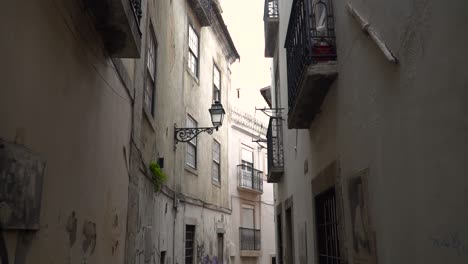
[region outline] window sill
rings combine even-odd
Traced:
[[[192,78],[195,83],[199,86],[199,78],[191,71],[187,65],[185,66],[186,70]]]
[[[148,122],[150,126],[154,133],[155,131],[156,133],[156,124],[154,118],[150,112],[144,107],[143,106],[143,110],[146,121]]]
[[[220,188],[221,188],[221,183],[218,181],[212,179],[212,184],[217,187]]]
[[[198,176],[198,172],[197,169],[194,168],[189,165],[185,164],[185,170],[192,174],[196,176]]]

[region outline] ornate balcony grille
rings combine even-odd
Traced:
[[[244,228],[240,227],[242,228],[239,228],[240,240],[240,250],[246,250],[257,251],[261,250],[261,231],[257,229]]]
[[[142,17],[142,9],[141,0],[130,0],[130,1],[135,18],[138,25],[139,26],[140,26],[140,22]]]
[[[282,118],[278,117],[271,117],[270,120],[267,135],[267,147],[268,169],[268,182],[276,182],[278,181],[273,179],[276,178],[283,172],[284,163],[283,148],[281,133]]]
[[[279,23],[279,17],[278,0],[265,0],[264,11],[264,23],[265,45],[265,57],[273,57],[275,48],[276,48],[277,39]]]
[[[238,172],[238,186],[242,188],[246,188],[257,191],[262,192],[263,192],[263,172],[255,169],[250,166],[246,165],[239,165],[237,166]]]
[[[202,27],[209,26],[212,24],[213,14],[213,5],[215,4],[212,2],[216,0],[188,0],[189,3],[193,9],[193,10],[195,14],[199,20],[200,24]]]
[[[285,45],[287,52],[288,82],[288,99],[289,111],[293,106],[300,86],[307,68],[311,64],[320,62],[337,60],[334,21],[332,5],[331,0],[294,0],[292,7],[288,28]]]
[[[265,0],[264,14],[264,18],[265,20],[269,18],[277,18],[279,17],[278,6],[278,0]]]

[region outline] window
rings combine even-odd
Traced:
[[[220,72],[218,68],[214,63],[213,65],[213,101],[216,101],[221,102],[221,77]]]
[[[194,262],[194,250],[195,230],[195,226],[193,225],[186,225],[185,244],[185,264],[193,264]]]
[[[189,34],[188,39],[189,43],[188,44],[189,48],[188,61],[188,66],[191,72],[197,77],[198,77],[199,52],[199,38],[197,34],[192,25],[189,24]]]
[[[242,227],[245,228],[254,229],[255,225],[254,207],[249,205],[243,205],[242,212]]]
[[[315,197],[316,230],[319,260],[318,264],[327,263],[342,263],[340,256],[340,250],[338,232],[338,224],[337,219],[335,191],[334,188],[332,188]]]
[[[165,264],[166,262],[165,263],[166,255],[166,251],[161,251],[160,260],[160,264]]]
[[[253,149],[250,148],[246,146],[242,146],[241,151],[241,157],[242,173],[242,177],[243,183],[247,186],[253,186]]]
[[[186,164],[195,169],[197,168],[197,139],[196,137],[188,142],[187,141],[186,148]],[[189,116],[187,116],[187,121],[186,121],[188,129],[189,128],[195,128],[197,127],[197,123],[194,119]]]
[[[276,264],[276,256],[271,256],[271,264]]]
[[[213,141],[212,154],[213,158],[212,171],[212,179],[215,181],[219,183],[220,181],[220,152],[221,148],[219,143],[217,141]]]
[[[145,78],[144,101],[144,107],[154,116],[154,100],[156,80],[156,66],[157,58],[156,54],[157,50],[157,45],[155,37],[151,26],[150,31],[148,36],[146,53],[147,57],[146,70]]]
[[[224,250],[224,235],[222,233],[218,233],[217,238],[217,256],[219,263],[223,264],[224,256],[223,252]]]
[[[242,205],[241,220],[241,227],[239,228],[240,236],[240,250],[261,250],[261,232],[259,229],[255,229],[255,213],[254,206],[244,204]]]

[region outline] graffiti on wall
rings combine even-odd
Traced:
[[[209,254],[206,253],[205,247],[205,243],[203,242],[198,242],[197,245],[197,263],[202,264],[218,264],[218,260],[217,256],[210,257]]]
[[[449,252],[451,252],[459,256],[468,256],[468,244],[464,243],[466,242],[461,239],[459,232],[453,232],[443,235],[437,235],[439,236],[432,235],[428,238],[431,243],[433,247],[441,250],[445,250]]]

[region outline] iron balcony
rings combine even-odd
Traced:
[[[273,57],[275,51],[277,39],[279,24],[279,19],[278,0],[265,0],[264,13],[264,23],[265,45],[265,57]]]
[[[100,35],[107,51],[111,57],[126,58],[139,58],[140,56],[141,37],[140,22],[143,14],[141,0],[115,0],[101,1],[85,0],[85,4],[93,15],[96,29]]]
[[[261,230],[257,229],[244,228],[240,227],[239,229],[240,239],[240,250],[243,251],[260,251],[261,249]]]
[[[189,3],[194,11],[194,12],[197,17],[199,22],[202,27],[209,26],[211,25],[212,21],[213,5],[213,1],[217,1],[215,0],[188,0]]]
[[[255,169],[251,166],[245,165],[239,165],[237,166],[238,174],[238,190],[243,191],[249,192],[257,194],[262,194],[263,192],[263,172]]]
[[[283,174],[284,170],[284,165],[283,148],[281,132],[282,120],[280,117],[271,117],[269,123],[267,134],[267,155],[268,169],[267,182],[271,183],[275,183],[279,182]]]
[[[293,129],[307,129],[320,109],[322,103],[331,85],[337,76],[337,69],[336,58],[337,60],[335,33],[333,12],[331,0],[294,0],[293,3],[289,22],[285,45],[287,52],[288,94],[288,104],[289,108],[288,117],[288,128]]]

